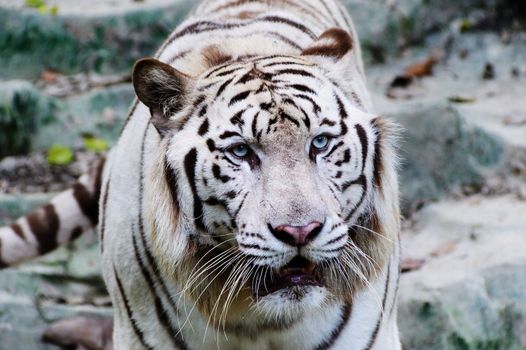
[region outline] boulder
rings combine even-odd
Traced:
[[[522,97],[526,92],[526,68],[524,64],[526,36],[520,33],[512,36],[505,42],[493,33],[470,33],[456,37],[449,47],[448,55],[440,59],[429,76],[415,77],[410,85],[404,88],[390,88],[391,83],[409,67],[428,58],[431,52],[414,49],[404,59],[386,65],[371,67],[368,72],[369,84],[378,114],[390,117],[403,127],[400,140],[401,170],[400,177],[404,213],[424,203],[467,188],[472,192],[481,190],[487,179],[497,174],[526,174],[526,105]],[[494,72],[494,78],[484,79],[484,69],[489,64]]]
[[[504,146],[499,139],[474,125],[466,122],[457,111],[455,107],[447,103],[427,104],[416,102],[405,104],[396,110],[390,110],[387,114],[400,124],[404,130],[401,138],[400,147],[401,166],[399,175],[400,179],[402,196],[402,208],[406,213],[426,202],[436,200],[449,193],[459,191],[464,186],[481,187],[487,174],[492,170],[495,171],[502,162],[504,157]]]
[[[98,245],[92,234],[87,234],[68,248],[62,248],[41,258],[21,266],[0,271],[0,350],[22,349],[27,350],[54,350],[59,348],[42,342],[41,338],[44,331],[50,323],[75,316],[112,316],[112,309],[100,272]]]
[[[421,269],[403,274],[400,282],[399,313],[398,317],[404,348],[409,350],[432,349],[502,349],[517,350],[526,348],[526,254],[526,241],[524,237],[526,202],[519,200],[514,195],[504,195],[486,198],[477,195],[459,199],[442,201],[425,207],[415,219],[415,224],[402,234],[403,253],[406,258],[421,259],[425,261]]]
[[[97,88],[71,96],[55,99],[60,108],[54,123],[42,127],[38,135],[34,138],[32,149],[34,151],[46,150],[53,144],[58,143],[75,148],[83,146],[82,135],[91,135],[108,141],[109,146],[113,146],[118,139],[129,109],[135,95],[131,84],[118,84],[103,88]]]
[[[21,298],[17,296],[0,294],[0,350],[11,350],[15,349],[32,350],[58,350],[62,348],[50,344],[44,343],[41,338],[49,323],[71,317],[80,315],[89,316],[111,316],[111,310],[108,308],[99,308],[88,306],[72,306],[43,303],[37,308],[35,304],[32,300],[25,298]]]

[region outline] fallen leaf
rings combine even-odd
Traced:
[[[90,136],[85,136],[83,139],[84,144],[85,148],[93,152],[99,153],[105,151],[109,148],[108,143],[106,140]]]
[[[423,259],[405,258],[401,260],[401,272],[404,273],[420,269],[424,264],[425,260]]]
[[[455,103],[472,103],[476,101],[476,98],[472,97],[468,97],[462,96],[456,95],[458,96],[452,96],[448,97],[448,101]]]
[[[405,74],[412,77],[422,77],[432,75],[432,70],[438,61],[438,59],[433,55],[423,61],[413,64],[405,69]]]
[[[390,85],[391,88],[399,87],[404,88],[408,87],[412,82],[413,81],[413,77],[409,75],[397,75],[393,80]]]
[[[513,115],[509,115],[509,116],[504,117],[503,122],[504,125],[517,126],[519,126],[526,125],[526,116]]]
[[[44,0],[25,0],[24,6],[34,8],[39,8],[45,6],[46,4]]]
[[[472,28],[473,26],[473,24],[469,19],[465,18],[467,19],[463,19],[460,24],[460,28],[461,32],[465,32]]]
[[[49,12],[52,16],[56,16],[58,13],[59,9],[57,5],[55,5],[49,8]]]
[[[484,69],[482,75],[482,79],[487,80],[491,80],[495,78],[495,71],[494,66],[490,63],[489,62],[485,64]]]
[[[40,76],[40,80],[41,80],[47,83],[56,81],[59,75],[59,74],[53,71],[47,70],[43,70]]]
[[[456,245],[456,243],[452,241],[450,241],[440,246],[431,252],[431,256],[436,257],[438,257],[446,255],[450,253],[455,249]]]
[[[65,165],[70,164],[73,160],[73,151],[69,148],[65,146],[56,144],[51,146],[48,150],[47,155],[47,160],[49,164],[54,165]]]
[[[392,94],[392,89],[399,88],[403,89],[408,87],[414,82],[415,78],[421,78],[427,76],[432,75],[432,70],[434,66],[438,63],[438,54],[431,54],[427,59],[413,64],[405,68],[404,72],[395,76],[389,85],[389,88],[387,92],[388,97],[395,98],[393,92]]]

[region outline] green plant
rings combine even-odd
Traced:
[[[32,137],[38,127],[38,123],[35,117],[39,100],[38,95],[32,90],[28,89],[26,90],[22,89],[14,92],[4,92],[0,98],[0,158],[9,155],[23,154],[29,151]]]
[[[36,8],[38,12],[42,14],[46,14],[57,15],[58,13],[58,6],[54,5],[55,6],[48,6],[45,1],[46,0],[25,0],[25,6],[31,8]]]

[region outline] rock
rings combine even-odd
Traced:
[[[112,340],[113,326],[113,319],[109,318],[91,317],[75,317],[73,318],[59,321],[51,325],[44,334],[43,338],[47,341],[64,346],[70,346],[79,345],[85,348],[96,350],[113,350]]]
[[[441,0],[345,0],[344,2],[351,14],[354,21],[368,62],[382,63],[390,56],[400,54],[401,50],[416,44],[422,44],[430,34],[450,29],[451,24],[458,20],[468,18],[475,14],[475,18],[484,17],[479,21],[485,21],[489,26],[508,11],[503,3],[513,1],[498,1],[498,5],[492,0],[445,1]],[[521,18],[517,10],[514,18]]]
[[[521,115],[526,113],[526,103],[522,97],[526,92],[525,78],[514,78],[506,74],[500,74],[511,66],[523,64],[526,54],[526,35],[520,33],[511,37],[509,43],[504,45],[493,32],[461,35],[451,45],[449,55],[434,67],[432,76],[419,79],[396,94],[385,95],[393,78],[411,64],[422,60],[422,53],[426,58],[430,52],[414,51],[406,58],[389,65],[371,67],[368,72],[370,87],[373,93],[373,99],[379,114],[394,117],[404,128],[400,144],[402,157],[402,162],[400,178],[402,187],[404,211],[417,207],[423,202],[434,200],[467,186],[476,191],[481,190],[488,176],[501,174],[507,184],[511,181],[510,174],[518,173],[526,179],[525,172],[511,170],[518,169],[526,160],[526,125],[508,124],[503,122],[509,115]],[[494,80],[487,81],[481,79],[480,73],[489,59],[497,73]],[[451,103],[451,96],[471,96],[470,103]],[[463,58],[458,54],[466,49],[470,54]]]
[[[0,82],[0,102],[3,106],[0,110],[0,158],[10,155],[22,154],[31,151],[45,151],[54,144],[59,144],[74,148],[83,147],[82,135],[89,134],[107,140],[111,146],[118,138],[124,121],[127,117],[128,111],[135,95],[131,84],[118,84],[103,88],[97,88],[75,95],[63,98],[49,97],[43,94],[30,83],[21,81]]]
[[[466,185],[481,187],[486,173],[490,170],[496,171],[497,166],[502,162],[504,155],[503,146],[499,140],[477,127],[469,124],[463,119],[454,107],[446,103],[425,104],[419,102],[401,104],[395,108],[384,113],[397,121],[404,129],[400,148],[401,162],[400,176],[403,210],[407,213],[421,203],[436,200]]]
[[[4,225],[13,221],[17,218],[28,213],[43,204],[48,202],[54,194],[52,193],[35,193],[33,194],[26,194],[24,195],[20,194],[14,195],[0,194],[0,225]]]
[[[112,312],[106,297],[107,293],[100,272],[98,245],[92,234],[85,235],[73,244],[71,249],[65,247],[43,257],[21,266],[0,271],[0,340],[0,350],[6,350],[19,349],[22,343],[24,350],[30,350],[59,349],[41,342],[41,336],[48,325],[55,321],[79,315],[92,316],[111,316]]]
[[[47,150],[53,143],[58,143],[72,147],[82,147],[82,135],[89,134],[103,139],[109,142],[110,146],[116,142],[128,113],[131,104],[135,96],[131,84],[118,84],[111,87],[94,89],[87,92],[58,100],[60,110],[54,123],[42,128],[33,142],[32,151]],[[108,112],[112,114],[111,118],[106,117]]]
[[[32,350],[59,350],[59,347],[41,342],[41,338],[44,331],[49,323],[76,315],[99,316],[111,316],[111,310],[107,308],[98,308],[87,306],[77,306],[57,305],[44,303],[40,308],[36,308],[34,303],[31,299],[0,294],[0,336],[0,350],[11,350],[15,349]]]
[[[526,284],[526,242],[523,229],[526,225],[526,217],[520,213],[526,212],[526,202],[518,200],[512,194],[493,197],[472,196],[461,200],[447,200],[427,206],[418,214],[415,225],[402,234],[404,256],[416,259],[427,259],[421,269],[402,274],[400,289],[399,325],[405,349],[467,349],[524,349],[526,345]],[[455,247],[444,254],[434,256],[430,254],[451,241],[455,241]]]

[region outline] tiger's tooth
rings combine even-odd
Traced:
[[[306,268],[307,272],[312,274],[314,272],[316,265],[314,263],[310,262],[309,263]]]

